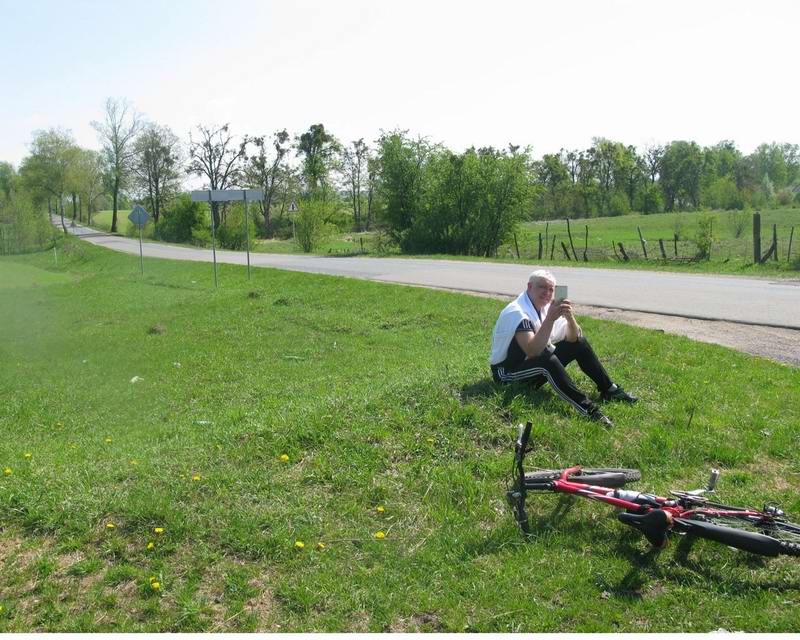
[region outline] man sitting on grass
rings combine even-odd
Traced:
[[[490,362],[493,379],[499,383],[528,380],[537,388],[547,381],[558,395],[568,402],[581,414],[606,426],[612,426],[612,422],[574,383],[564,368],[574,360],[596,385],[602,400],[612,400],[632,403],[639,400],[612,382],[588,341],[583,337],[581,329],[574,317],[570,302],[566,299],[552,304],[556,281],[552,273],[545,270],[537,270],[530,275],[527,288],[501,312],[494,328]]]

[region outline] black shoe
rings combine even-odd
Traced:
[[[617,385],[613,390],[607,390],[601,394],[601,400],[606,401],[617,401],[629,403],[635,403],[640,399],[625,392],[622,387]]]
[[[609,428],[614,426],[612,421],[598,409],[596,409],[589,413],[588,418],[593,421],[598,422],[603,426]]]

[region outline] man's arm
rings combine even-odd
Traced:
[[[562,312],[560,306],[552,304],[538,331],[534,332],[528,331],[520,331],[515,334],[515,339],[528,358],[533,358],[541,354],[544,350],[550,338],[555,320],[560,317]]]
[[[564,300],[561,305],[562,309],[562,315],[567,321],[565,340],[569,342],[576,342],[582,334],[582,330],[575,319],[573,313],[569,300]]]

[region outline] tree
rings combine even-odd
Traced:
[[[109,169],[111,180],[112,204],[112,216],[111,233],[117,232],[117,217],[119,193],[125,186],[131,170],[131,163],[134,156],[133,142],[141,129],[142,123],[141,117],[126,100],[120,100],[108,98],[105,107],[105,118],[103,122],[93,121],[92,125],[98,133]]]
[[[180,190],[180,177],[179,168],[181,159],[180,140],[168,127],[150,123],[145,125],[134,145],[135,154],[132,164],[134,183],[147,202],[153,216],[154,224],[158,225],[160,216],[165,203]]]
[[[272,237],[272,225],[271,212],[273,204],[277,202],[283,193],[283,186],[287,183],[288,174],[285,160],[289,150],[287,143],[289,139],[289,133],[284,129],[274,133],[271,146],[274,150],[274,155],[270,154],[265,136],[252,138],[251,142],[256,146],[257,151],[256,155],[249,157],[244,171],[247,184],[254,186],[263,190],[263,198],[259,204],[264,222],[264,233],[266,237]]]
[[[674,141],[666,147],[662,162],[661,176],[659,182],[664,194],[666,211],[673,211],[676,205],[680,208],[684,208],[688,205],[694,208],[698,207],[700,192],[700,182],[703,160],[701,149],[695,142]]]
[[[365,225],[365,229],[369,231],[375,215],[376,205],[381,184],[380,182],[381,168],[380,159],[376,156],[370,155],[367,160],[367,207]]]
[[[419,137],[415,140],[409,139],[407,131],[396,130],[392,132],[382,134],[378,141],[378,152],[380,172],[380,192],[385,208],[384,215],[389,228],[390,235],[394,241],[401,242],[407,230],[411,228],[416,213],[421,210],[426,186],[425,164],[437,148],[429,143],[425,138]]]
[[[532,163],[535,182],[543,187],[539,201],[547,216],[563,216],[566,212],[572,186],[571,172],[563,161],[563,154],[545,154],[541,161]]]
[[[365,144],[363,138],[351,143],[351,147],[343,148],[341,154],[343,172],[347,182],[352,206],[355,227],[357,231],[362,231],[362,212],[363,198],[362,183],[367,182],[370,153],[369,147]]]
[[[651,185],[655,183],[657,178],[660,174],[662,161],[664,153],[664,147],[657,145],[648,145],[645,149],[644,157],[643,158],[650,179]]]
[[[477,151],[473,147],[462,154],[455,154],[446,150],[438,150],[431,155],[426,167],[428,183],[420,209],[414,215],[411,228],[404,234],[401,244],[403,251],[456,253],[467,255],[491,256],[510,235],[523,213],[528,194],[527,156],[514,150],[505,152],[486,147]]]
[[[308,131],[297,138],[297,155],[303,157],[303,176],[306,180],[307,190],[312,192],[327,186],[332,165],[340,146],[336,138],[326,131],[323,124],[315,124],[310,126]]]
[[[50,129],[45,131],[38,131],[34,133],[34,139],[30,146],[31,154],[24,159],[20,168],[20,174],[23,180],[33,192],[38,192],[48,197],[54,197],[59,208],[63,231],[67,233],[64,217],[63,198],[67,188],[71,165],[76,161],[78,150],[70,132],[60,129]]]
[[[189,162],[188,172],[207,179],[207,187],[212,190],[222,190],[238,185],[242,179],[243,163],[246,157],[246,146],[250,140],[246,137],[237,145],[234,141],[233,137],[229,130],[229,123],[219,127],[198,125],[199,140],[195,141],[190,134]],[[221,222],[218,202],[212,202],[211,207],[214,226],[218,228]]]
[[[7,162],[0,161],[0,195],[5,196],[5,198],[10,198],[12,187],[17,178],[17,173],[13,165]]]

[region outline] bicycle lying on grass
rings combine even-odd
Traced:
[[[704,494],[714,493],[719,472],[713,469],[707,488],[688,491],[671,491],[671,498],[624,489],[625,484],[642,479],[638,469],[596,469],[577,466],[561,470],[524,472],[523,462],[526,454],[532,450],[528,445],[532,424],[519,425],[519,434],[516,444],[511,486],[506,494],[517,522],[526,535],[530,533],[529,523],[525,508],[528,493],[533,491],[571,494],[592,500],[603,502],[624,510],[616,516],[622,522],[639,530],[654,547],[660,548],[665,546],[672,532],[709,539],[756,554],[773,557],[781,554],[800,557],[800,525],[788,522],[777,506],[768,504],[761,510],[730,506],[710,501]]]

